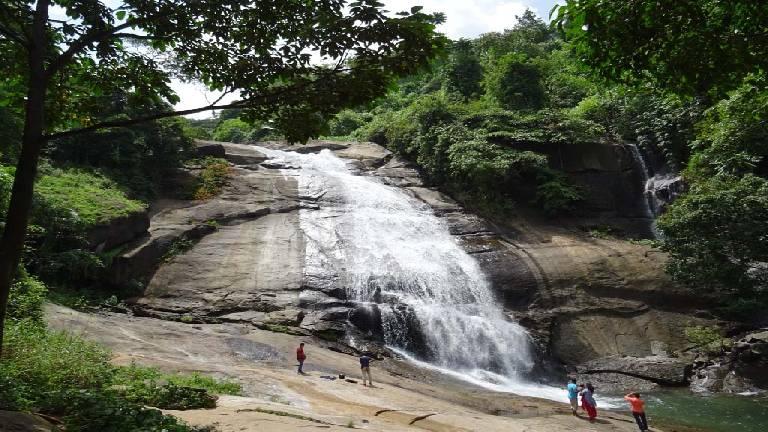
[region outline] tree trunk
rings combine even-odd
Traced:
[[[0,355],[2,355],[3,329],[10,291],[14,276],[20,262],[22,250],[33,198],[33,190],[40,152],[45,141],[44,135],[45,121],[45,102],[47,83],[45,67],[45,57],[48,44],[46,36],[46,26],[48,19],[48,0],[38,0],[31,31],[31,42],[28,54],[29,78],[21,152],[18,161],[5,225],[0,243]]]

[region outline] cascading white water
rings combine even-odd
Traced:
[[[266,154],[296,169],[287,170],[298,177],[300,197],[320,200],[319,209],[300,211],[300,223],[306,237],[305,267],[310,273],[318,269],[332,270],[347,289],[349,298],[363,303],[376,301],[381,311],[385,342],[394,349],[426,365],[491,388],[562,400],[562,391],[522,382],[521,375],[531,369],[534,363],[530,336],[522,326],[507,318],[496,302],[490,287],[477,262],[459,246],[444,223],[434,215],[430,207],[401,189],[385,185],[379,178],[354,174],[343,161],[327,150],[314,154],[302,154],[259,148]],[[419,355],[412,345],[415,333],[421,338],[417,343],[426,345]]]

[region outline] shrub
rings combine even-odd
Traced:
[[[768,180],[751,175],[740,178],[726,177],[716,177],[693,184],[689,192],[671,204],[658,221],[658,226],[663,234],[662,249],[670,254],[668,269],[672,276],[678,280],[696,287],[706,289],[720,288],[739,292],[740,296],[747,297],[768,286],[768,273],[763,265],[768,259]]]
[[[358,129],[370,119],[367,119],[361,114],[351,110],[343,110],[337,114],[329,123],[329,135],[337,137],[348,136]]]
[[[244,142],[247,138],[253,126],[238,118],[230,118],[219,123],[213,132],[212,136],[214,140],[219,141],[238,143]]]
[[[722,338],[721,331],[716,325],[711,327],[703,326],[684,327],[684,334],[687,340],[698,348],[704,349],[707,352],[713,354],[718,354],[724,351],[732,342],[729,338]]]
[[[109,363],[109,353],[95,344],[64,332],[49,332],[44,327],[27,322],[21,323],[6,325],[5,343],[2,360],[0,358],[0,375],[2,382],[0,389],[0,405],[6,409],[25,410],[36,408],[44,412],[57,412],[68,405],[68,397],[78,390],[98,390],[112,378],[113,368]]]
[[[64,423],[68,430],[75,430],[81,432],[100,432],[104,431],[117,432],[133,432],[137,431],[156,432],[215,432],[214,427],[192,427],[187,425],[173,416],[167,415],[158,410],[146,407],[140,404],[129,402],[109,392],[82,391],[70,395],[68,412],[64,417]]]
[[[131,386],[137,383],[145,383],[150,382],[159,383],[166,382],[178,386],[199,389],[208,391],[212,393],[238,395],[242,393],[242,387],[237,383],[233,381],[216,379],[209,376],[202,375],[196,372],[191,374],[165,374],[154,368],[140,366],[132,363],[130,366],[118,367],[113,383],[117,385],[122,385]]]
[[[509,54],[498,59],[494,68],[487,72],[485,83],[486,93],[491,96],[504,108],[514,110],[523,110],[538,109],[544,106],[545,98],[545,93],[541,82],[542,76],[537,66],[526,62],[525,57],[515,54]]]
[[[143,431],[170,432],[210,431],[210,428],[193,428],[157,410],[144,407],[150,405],[171,409],[210,407],[215,406],[215,399],[208,391],[239,393],[240,387],[236,383],[216,380],[198,375],[166,375],[154,369],[136,366],[116,367],[109,363],[110,354],[100,346],[64,332],[50,332],[41,325],[25,320],[6,324],[6,343],[0,363],[0,409],[31,410],[63,418],[66,430],[125,432]]]
[[[579,188],[569,183],[566,176],[551,170],[543,170],[539,177],[536,192],[535,203],[549,215],[554,215],[567,212],[573,210],[576,204],[583,199]]]
[[[226,183],[231,172],[231,169],[227,161],[219,158],[208,157],[199,162],[203,168],[199,175],[198,180],[193,193],[193,199],[200,200],[209,199],[219,194]]]
[[[39,323],[43,323],[43,314],[42,307],[46,297],[47,289],[44,284],[21,269],[17,278],[11,287],[6,313],[6,318],[10,320],[21,320],[25,319]]]

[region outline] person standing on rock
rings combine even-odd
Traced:
[[[305,374],[303,370],[303,366],[305,359],[306,361],[306,356],[304,352],[304,345],[305,345],[302,341],[296,351],[296,356],[298,363],[298,368],[297,373],[303,375]]]
[[[577,415],[578,408],[579,404],[578,403],[578,399],[579,391],[577,385],[577,380],[573,377],[567,385],[567,389],[569,401],[571,406],[573,415]]]
[[[595,389],[591,383],[587,383],[586,386],[580,393],[582,400],[582,408],[587,412],[590,422],[594,422],[597,415],[596,409],[597,405],[594,396]]]
[[[371,358],[367,353],[363,353],[359,358],[361,369],[363,385],[366,386],[366,376],[367,378],[369,387],[373,387],[373,385],[370,370],[370,364]]]
[[[646,416],[644,408],[644,402],[641,398],[640,393],[634,392],[626,395],[624,399],[630,403],[633,416],[634,417],[641,432],[644,432],[648,430],[648,425]]]

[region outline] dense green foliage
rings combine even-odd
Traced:
[[[367,111],[344,111],[332,124],[332,135],[350,134],[354,138],[376,142],[417,163],[430,183],[439,185],[459,199],[477,208],[493,212],[509,210],[515,206],[531,204],[549,214],[577,211],[582,192],[554,168],[546,157],[558,145],[598,140],[605,136],[605,128],[592,120],[574,115],[570,110],[583,98],[593,93],[597,87],[576,61],[565,56],[562,43],[543,21],[527,10],[514,28],[503,33],[491,33],[472,40],[453,42],[445,59],[435,63],[432,71],[401,81],[398,92],[392,93]]]
[[[662,249],[670,254],[669,272],[678,280],[703,291],[723,293],[724,310],[739,318],[765,321],[764,311],[768,300],[768,80],[766,76],[766,32],[768,25],[768,3],[743,0],[727,2],[713,0],[669,2],[643,1],[628,3],[587,0],[569,0],[559,9],[556,21],[578,55],[601,75],[629,83],[628,92],[610,91],[582,102],[577,110],[582,117],[611,124],[610,117],[617,119],[611,127],[620,134],[634,129],[641,144],[654,146],[663,153],[668,164],[682,170],[689,191],[670,206],[657,223],[663,234]],[[639,100],[626,94],[650,94]]]
[[[495,67],[486,75],[485,85],[487,94],[494,98],[502,108],[513,110],[533,110],[543,108],[545,97],[541,74],[537,66],[526,61],[526,57],[512,53],[497,59]]]
[[[87,239],[88,230],[94,226],[144,210],[146,205],[142,202],[129,197],[122,187],[104,175],[89,168],[54,168],[47,165],[41,169],[34,200],[31,223],[27,231],[23,260],[25,268],[50,285],[57,287],[67,286],[82,288],[88,287],[97,281],[106,263],[106,257],[94,252]],[[13,168],[0,165],[0,217],[5,215],[12,179]],[[18,280],[26,278],[23,273]]]
[[[68,430],[91,431],[183,431],[208,430],[193,428],[148,406],[170,409],[195,409],[215,406],[215,399],[210,393],[240,394],[241,389],[236,383],[216,380],[198,375],[167,375],[154,369],[135,366],[115,367],[109,363],[110,354],[97,345],[67,333],[48,331],[44,326],[26,321],[10,322],[6,329],[8,337],[7,348],[0,362],[0,409],[33,410],[61,418]]]
[[[575,53],[603,75],[615,79],[642,83],[650,80],[661,87],[685,94],[721,96],[728,90],[735,88],[747,75],[768,68],[768,47],[765,30],[768,19],[768,3],[754,0],[681,0],[661,2],[654,0],[640,0],[629,2],[594,0],[567,0],[558,9],[555,22],[574,43]]]
[[[720,285],[741,290],[746,293],[768,283],[768,274],[763,267],[768,255],[768,180],[750,174],[741,178],[716,176],[712,178],[694,182],[689,193],[680,198],[658,222],[665,235],[664,249],[669,251],[672,257],[670,269],[672,275],[699,288],[715,288]]]
[[[153,368],[137,366],[119,367],[110,364],[110,353],[97,345],[68,333],[48,330],[42,322],[42,304],[46,286],[23,273],[12,292],[9,320],[6,325],[7,347],[0,359],[0,409],[32,410],[61,418],[68,430],[89,431],[182,431],[209,430],[191,428],[175,419],[147,406],[168,409],[214,408],[216,399],[212,394],[241,394],[240,384],[226,380],[219,380],[198,374],[167,374]]]

